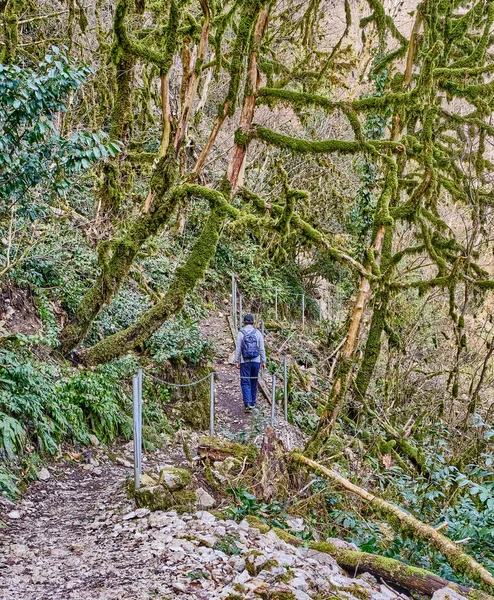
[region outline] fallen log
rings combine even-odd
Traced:
[[[335,471],[327,468],[301,454],[293,453],[292,458],[318,471],[341,488],[354,494],[364,499],[384,517],[392,527],[407,536],[426,542],[443,554],[455,572],[466,576],[472,580],[478,582],[481,588],[490,593],[494,593],[494,578],[487,569],[461,550],[457,545],[432,527],[420,521],[400,508],[387,502],[364,489],[352,483]]]
[[[352,575],[366,572],[385,581],[390,584],[406,590],[412,593],[417,593],[431,597],[437,590],[450,587],[472,599],[479,600],[494,600],[492,596],[475,589],[448,581],[429,571],[405,564],[397,560],[364,552],[344,549],[327,542],[311,542],[307,544],[310,549],[330,555],[335,559],[339,566],[347,571]],[[295,546],[301,546],[307,543],[282,529],[274,528],[273,530],[282,540]],[[250,526],[257,527],[252,521]]]

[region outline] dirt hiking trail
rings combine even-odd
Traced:
[[[256,409],[252,414],[245,413],[240,386],[239,371],[233,363],[234,345],[226,317],[220,312],[212,315],[207,319],[201,322],[200,327],[202,334],[212,343],[214,356],[213,368],[216,374],[215,380],[216,428],[219,435],[239,441],[244,441],[248,438],[252,439],[261,433],[270,420],[270,406],[259,389]],[[271,386],[270,375],[265,376]]]

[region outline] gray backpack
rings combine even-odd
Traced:
[[[255,328],[250,332],[246,332],[241,330],[243,337],[241,345],[241,352],[244,360],[249,361],[260,356],[258,340],[256,335],[257,331]]]

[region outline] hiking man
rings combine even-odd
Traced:
[[[246,314],[243,321],[244,327],[238,332],[234,360],[240,371],[242,396],[245,408],[245,412],[251,412],[256,404],[258,385],[258,377],[260,368],[265,369],[266,365],[266,357],[263,334],[254,327],[254,318],[252,314]]]

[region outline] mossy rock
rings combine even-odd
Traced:
[[[147,508],[152,511],[160,510],[165,511],[173,509],[179,512],[184,512],[192,510],[195,506],[196,502],[196,497],[194,492],[189,490],[180,490],[172,492],[160,484],[155,486],[144,487],[135,491],[134,495],[137,506]]]
[[[183,489],[192,483],[192,475],[188,470],[176,467],[164,467],[159,469],[159,478],[158,482],[170,491],[175,491]]]
[[[304,546],[304,541],[284,530],[276,527],[272,528],[272,529],[277,535],[281,540],[294,546]],[[330,543],[326,545],[330,546],[334,548]],[[323,551],[325,550],[320,550]]]
[[[161,510],[166,511],[170,509],[173,503],[173,498],[171,493],[167,489],[160,485],[150,486],[141,488],[134,491],[134,496],[137,506],[147,508],[153,511]]]
[[[215,478],[214,474],[209,464],[207,463],[206,462],[204,472],[204,476],[209,485],[213,488],[218,492],[220,492],[220,493],[224,491],[224,486],[221,485],[219,481]]]
[[[264,534],[269,532],[270,531],[270,527],[264,522],[259,518],[253,515],[247,515],[245,518],[248,522],[250,526],[257,529],[262,533]]]

